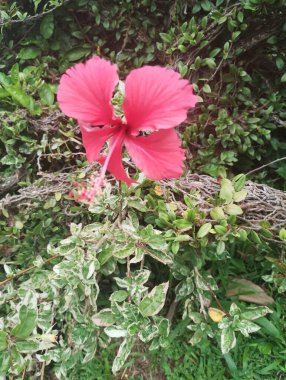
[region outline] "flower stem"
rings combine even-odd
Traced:
[[[119,195],[118,206],[118,221],[120,225],[122,222],[122,213],[123,209],[122,211],[123,204],[122,189],[122,183],[123,182],[119,181],[118,190]]]

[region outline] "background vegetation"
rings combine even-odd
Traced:
[[[0,191],[1,195],[0,244],[1,249],[0,300],[0,375],[16,379],[124,379],[283,379],[285,375],[285,297],[286,283],[285,242],[285,193],[278,192],[274,220],[268,212],[253,228],[248,216],[251,184],[244,182],[249,179],[284,191],[286,182],[285,100],[286,96],[286,4],[284,0],[203,1],[167,0],[115,1],[61,0],[0,2],[1,51],[0,74]],[[75,203],[68,195],[75,181],[84,180],[96,167],[87,166],[78,128],[73,120],[68,119],[57,109],[56,94],[60,75],[70,66],[93,55],[105,56],[118,64],[122,78],[133,68],[148,64],[174,67],[193,84],[200,101],[180,130],[188,156],[185,179],[157,184],[141,178],[126,157],[126,164],[141,183],[135,188],[119,187],[111,178],[104,194],[92,207]],[[259,215],[270,201],[268,187],[260,187],[266,194]],[[208,183],[212,191],[206,196],[199,183]],[[214,176],[214,182],[208,177],[190,177],[192,173]]]

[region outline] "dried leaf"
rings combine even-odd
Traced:
[[[214,322],[219,323],[224,317],[226,315],[222,310],[215,308],[210,307],[208,310],[208,314],[209,316]]]
[[[273,298],[267,295],[265,291],[262,288],[250,281],[245,279],[236,278],[231,281],[227,290],[226,295],[228,297],[236,297],[240,300],[257,304],[264,305],[272,304],[275,302]]]

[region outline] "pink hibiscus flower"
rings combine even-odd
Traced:
[[[88,162],[97,161],[103,165],[99,176],[94,178],[92,182],[92,187],[82,198],[91,199],[101,188],[107,170],[113,174],[117,180],[124,181],[129,185],[134,181],[127,176],[122,163],[122,149],[124,145],[136,165],[148,178],[156,180],[181,177],[183,170],[184,150],[180,148],[181,143],[174,128],[186,119],[188,109],[195,106],[197,99],[189,82],[182,79],[178,73],[173,70],[155,66],[146,66],[132,71],[127,77],[125,83],[125,97],[123,105],[124,118],[122,119],[116,116],[111,101],[115,88],[119,81],[116,65],[98,57],[93,57],[84,64],[80,63],[67,70],[61,78],[57,96],[60,107],[67,116],[77,119],[80,126]],[[108,156],[100,156],[101,150],[107,140],[110,140]],[[141,131],[154,133],[142,135]]]

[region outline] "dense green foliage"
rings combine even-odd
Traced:
[[[0,192],[1,196],[0,245],[2,251],[0,282],[0,376],[8,374],[17,378],[102,379],[113,378],[119,373],[135,379],[156,379],[165,376],[169,379],[275,379],[285,375],[285,318],[286,264],[284,259],[286,232],[282,227],[275,237],[268,223],[262,221],[260,231],[241,225],[245,197],[245,176],[237,174],[285,156],[286,80],[286,4],[283,0],[204,1],[190,2],[185,0],[95,1],[31,0],[0,3],[1,51],[0,74]],[[192,82],[200,100],[180,130],[184,146],[187,150],[186,173],[197,172],[219,177],[220,190],[208,200],[208,209],[202,211],[199,204],[200,188],[192,187],[187,191],[177,182],[156,184],[146,180],[131,167],[130,171],[138,178],[139,184],[129,189],[110,181],[102,196],[90,207],[76,203],[67,195],[74,182],[87,178],[93,169],[87,166],[79,132],[75,123],[59,112],[55,96],[60,75],[73,64],[95,54],[114,60],[124,76],[133,68],[148,64],[174,67]],[[285,191],[286,161],[281,160],[258,172],[256,179]],[[246,292],[250,299],[237,297]]]

